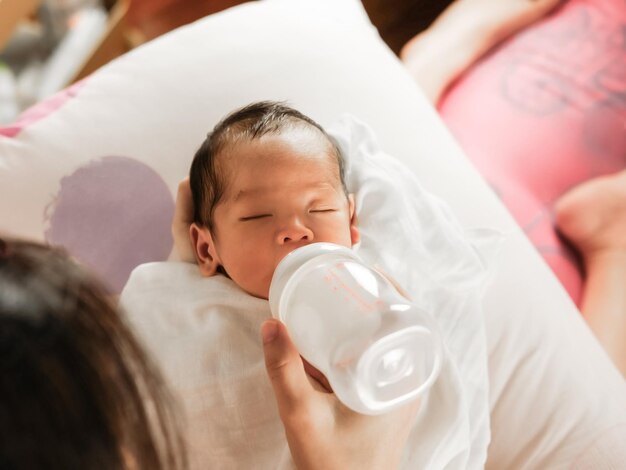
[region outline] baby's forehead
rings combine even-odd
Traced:
[[[245,153],[248,149],[268,149],[274,151],[280,147],[289,149],[293,155],[318,154],[326,153],[330,155],[334,154],[335,148],[328,136],[318,129],[309,125],[297,125],[283,128],[273,132],[269,132],[259,136],[251,136],[245,133],[238,135],[234,134],[231,143],[231,149],[241,150]]]
[[[333,182],[340,181],[340,167],[336,147],[318,130],[306,130],[298,132],[295,130],[266,134],[258,138],[235,141],[219,156],[220,166],[224,171],[223,177],[230,179],[235,178],[241,169],[265,169],[275,167],[281,168],[287,166],[294,168],[302,172],[315,172]]]

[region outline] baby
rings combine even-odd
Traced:
[[[227,276],[246,292],[256,297],[267,299],[272,276],[277,265],[287,254],[299,247],[316,242],[328,242],[350,247],[359,241],[353,194],[348,194],[344,179],[344,163],[339,150],[321,126],[303,114],[279,102],[262,101],[254,103],[233,112],[216,125],[196,153],[191,166],[190,181],[194,212],[190,235],[200,271],[205,277],[221,273]]]

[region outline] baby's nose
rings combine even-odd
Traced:
[[[309,241],[309,242],[313,240],[313,232],[308,228],[297,221],[293,221],[287,226],[280,230],[277,236],[277,242],[282,245],[294,242]]]

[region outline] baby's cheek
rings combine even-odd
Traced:
[[[351,247],[352,243],[351,242],[350,229],[349,225],[343,220],[334,224],[326,230],[322,231],[322,235],[318,241],[321,241],[333,243],[344,246]]]
[[[253,295],[264,298],[267,298],[272,277],[274,270],[274,263],[260,247],[255,253],[242,257],[237,265],[236,277],[232,279],[242,288]]]

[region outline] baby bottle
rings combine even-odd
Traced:
[[[269,300],[272,315],[285,323],[296,346],[303,357],[326,376],[339,400],[355,411],[370,415],[383,413],[419,397],[428,390],[438,376],[442,361],[442,346],[439,330],[431,316],[412,303],[381,273],[365,264],[351,249],[330,243],[314,243],[293,251],[280,262],[274,273],[270,287]]]

